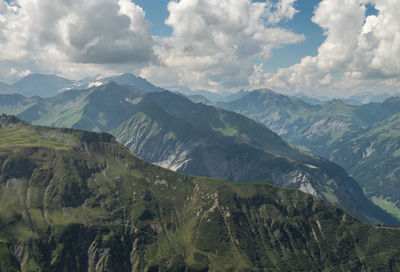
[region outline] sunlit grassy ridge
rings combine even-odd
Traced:
[[[7,128],[0,131],[0,148],[4,148],[11,147],[15,148],[18,147],[46,147],[54,149],[61,149],[66,150],[70,148],[73,143],[72,137],[67,137],[70,139],[62,139],[64,140],[57,139],[57,136],[62,136],[62,134],[57,135],[57,134],[52,135],[50,134],[46,135],[42,135],[34,129],[21,128],[17,129],[13,128]]]

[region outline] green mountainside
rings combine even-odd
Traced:
[[[274,133],[262,126],[240,115],[200,104],[195,105],[185,98],[166,92],[149,94],[143,97],[139,111],[130,119],[111,132],[117,139],[135,154],[144,159],[170,169],[189,174],[221,178],[237,182],[266,182],[283,187],[300,189],[342,208],[354,216],[370,222],[377,222],[375,218],[379,221],[388,223],[388,217],[380,217],[382,211],[377,209],[367,200],[358,184],[346,174],[344,170],[326,160],[298,150],[289,145]]]
[[[127,89],[120,86],[115,83],[111,82],[101,86],[83,90],[71,90],[50,98],[40,99],[30,107],[25,109],[17,114],[19,118],[34,124],[75,128],[98,131],[107,131],[133,114],[132,103],[138,96],[142,95],[141,91],[133,88]],[[7,112],[6,109],[0,108],[0,111]]]
[[[397,225],[398,221],[375,205],[365,197],[361,188],[342,168],[324,159],[301,151],[288,144],[277,135],[265,127],[241,115],[202,104],[195,104],[184,97],[167,92],[150,93],[146,94],[134,89],[126,89],[112,82],[102,86],[80,91],[70,91],[48,99],[40,99],[29,108],[25,108],[17,115],[24,120],[36,124],[109,132],[115,136],[117,140],[139,157],[163,167],[187,174],[225,179],[236,182],[266,182],[283,187],[298,189],[318,197],[343,209],[350,214],[364,221],[392,225]]]
[[[221,107],[241,113],[252,118],[269,127],[291,143],[323,156],[344,167],[359,183],[363,188],[365,193],[377,204],[400,219],[400,190],[399,157],[400,103],[400,97],[394,97],[387,99],[382,103],[372,103],[356,106],[346,104],[339,100],[335,100],[321,105],[311,105],[299,100],[295,99],[266,90],[257,90],[238,100],[228,103],[218,103]]]
[[[219,107],[243,114],[263,124],[278,134],[289,142],[319,155],[326,156],[330,155],[328,146],[341,141],[343,137],[345,137],[387,118],[400,111],[400,101],[395,98],[388,99],[383,103],[371,103],[359,106],[349,105],[340,100],[333,100],[323,104],[313,105],[307,103],[299,99],[279,94],[269,90],[262,89],[256,90],[241,98],[231,102],[221,102],[217,104]]]
[[[283,189],[265,184],[236,184],[213,179],[201,178],[179,174],[147,163],[134,156],[125,148],[116,142],[111,135],[68,129],[32,126],[12,116],[2,115],[0,122],[0,271],[224,271],[396,271],[400,269],[400,251],[398,244],[400,237],[400,229],[374,226],[362,223],[333,206],[328,205],[312,196],[295,190]]]
[[[346,139],[345,144],[335,145],[331,147],[331,158],[342,165],[346,165],[350,172],[360,183],[368,196],[372,198],[374,202],[391,212],[400,218],[400,174],[399,170],[400,160],[400,114],[396,114],[391,117],[368,128]]]

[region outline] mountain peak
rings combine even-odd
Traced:
[[[284,98],[288,97],[280,93],[275,92],[270,89],[262,88],[264,89],[257,89],[250,92],[248,93],[250,94],[246,95],[246,96],[269,97],[274,97],[278,98],[279,97],[281,98],[286,97]]]
[[[74,83],[73,81],[65,78],[60,77],[56,75],[46,74],[31,74],[14,83],[11,87],[17,90],[15,91],[27,97],[31,97],[35,95],[42,97],[49,97],[53,96],[57,94],[62,90]]]
[[[22,78],[14,84],[14,85],[21,81],[27,80],[30,79],[55,79],[59,80],[68,81],[70,82],[71,80],[58,76],[54,74],[48,74],[36,73],[32,73]]]
[[[396,104],[400,102],[400,96],[394,96],[389,98],[388,98],[382,103],[385,104]]]
[[[122,87],[113,81],[111,81],[113,80],[109,81],[99,86],[93,88],[101,89],[112,88],[122,88]]]
[[[253,93],[257,93],[268,94],[266,93],[271,94],[279,94],[275,92],[270,89],[264,88],[261,89],[257,89],[252,91]]]

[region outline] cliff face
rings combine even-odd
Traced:
[[[400,231],[395,228],[376,227],[359,222],[338,209],[300,191],[283,189],[264,184],[248,184],[238,185],[221,181],[182,175],[152,165],[137,158],[116,142],[111,135],[64,129],[31,126],[10,117],[2,117],[0,137],[0,271],[262,271],[324,270],[331,271],[394,271],[400,269],[400,253],[397,242],[400,238]]]

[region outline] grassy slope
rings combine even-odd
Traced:
[[[30,126],[12,121],[0,130],[40,138],[37,145],[33,145],[29,139],[0,147],[0,242],[0,269],[6,271],[17,271],[20,264],[22,271],[84,271],[92,269],[98,271],[168,271],[206,271],[303,271],[393,271],[400,269],[400,252],[397,241],[400,237],[400,230],[395,228],[375,227],[357,221],[336,208],[298,191],[283,189],[264,184],[250,184],[238,185],[221,181],[182,175],[153,166],[136,158],[106,134],[98,134]]]

